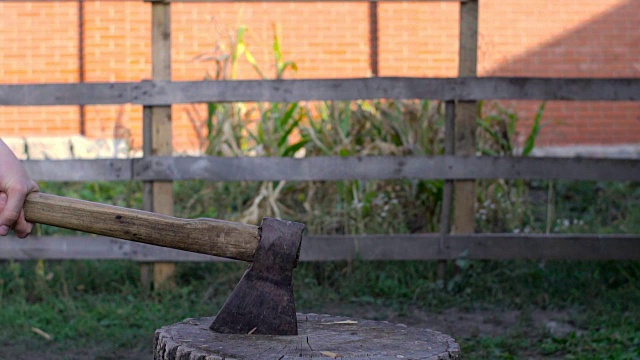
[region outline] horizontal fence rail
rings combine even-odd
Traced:
[[[132,171],[134,159],[94,159],[90,160],[28,160],[22,162],[30,176],[36,181],[50,181],[54,182],[61,181],[75,182],[90,181],[113,181],[134,180]]]
[[[362,157],[318,157],[296,158],[262,157],[157,157],[125,159],[71,160],[40,160],[24,161],[24,165],[31,176],[37,181],[110,181],[129,180],[152,181],[179,180],[239,181],[275,181],[279,180],[296,181],[425,179],[548,179],[571,180],[628,181],[640,181],[640,160],[630,159],[508,157],[418,156],[401,157],[387,156],[366,156]]]
[[[584,100],[635,101],[640,100],[640,79],[616,78],[612,79],[508,78],[470,78],[366,78],[344,79],[290,80],[177,81],[152,81],[108,83],[29,84],[13,85],[0,85],[0,106],[65,105],[136,104],[149,106],[188,103],[248,101],[282,102],[328,100],[342,101],[368,99],[428,99],[451,100],[497,100],[501,99],[526,100]]]
[[[461,258],[493,260],[524,259],[569,260],[640,260],[640,235],[602,235],[556,234],[545,235],[533,234],[491,234],[449,235],[445,236],[446,248],[440,249],[438,244],[442,239],[441,234],[413,234],[409,235],[309,236],[305,237],[302,243],[300,261],[334,261],[358,259],[367,260],[443,260]],[[0,238],[0,259],[11,260],[31,260],[35,259],[56,260],[107,260],[158,261],[230,261],[221,258],[105,237],[83,236],[69,236],[63,237],[50,236],[41,238],[32,237],[27,239],[7,238]]]

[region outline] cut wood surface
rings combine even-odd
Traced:
[[[360,259],[365,260],[445,260],[461,258],[493,260],[521,259],[572,260],[640,260],[640,235],[615,234],[611,235],[577,234],[480,234],[446,235],[435,233],[405,235],[381,234],[350,236],[307,236],[303,238],[299,261],[336,261]],[[190,261],[195,262],[228,261],[228,259],[100,236],[78,236],[60,236],[30,237],[26,239],[7,237],[0,238],[0,259],[11,260],[30,260],[37,259],[58,260],[89,259],[147,261]],[[444,248],[438,245],[444,239]]]
[[[298,325],[299,331],[297,336],[241,335],[219,334],[208,329],[214,317],[190,319],[155,330],[154,359],[159,360],[190,359],[277,359],[281,360],[307,358],[342,359],[426,359],[433,360],[460,359],[460,347],[450,336],[433,330],[409,327],[399,324],[326,315],[308,314],[298,314]]]
[[[339,101],[373,99],[399,99],[464,100],[468,101],[508,99],[535,100],[570,100],[635,101],[640,100],[640,79],[628,78],[503,78],[497,77],[417,78],[377,77],[372,78],[332,79],[266,80],[173,81],[153,81],[106,83],[25,84],[17,85],[0,85],[0,106],[123,104],[128,103],[151,106],[187,103],[251,101],[291,102],[309,100],[332,100]]]
[[[444,156],[435,157],[421,156],[396,157],[388,156],[283,158],[271,157],[156,157],[123,160],[49,160],[25,161],[24,165],[33,179],[41,181],[139,180],[148,181],[192,180],[197,179],[215,181],[259,181],[282,180],[292,181],[357,179],[364,180],[415,179],[552,179],[573,180],[640,181],[640,159],[551,158],[535,157]]]
[[[27,198],[24,209],[27,221],[55,226],[160,246],[247,261],[251,261],[259,240],[258,227],[250,225],[212,219],[181,219],[160,214],[40,193],[31,193]]]

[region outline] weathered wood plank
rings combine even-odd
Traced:
[[[640,180],[640,160],[624,159],[548,158],[516,157],[464,157],[460,156],[410,157],[372,156],[368,157],[335,157],[285,158],[243,157],[231,158],[195,157],[156,158],[134,161],[134,178],[139,180],[156,179],[172,179],[177,180],[200,179],[219,181],[245,180],[250,181],[287,180],[291,181],[360,179],[361,180],[412,179],[493,179],[497,178],[516,179],[613,180]]]
[[[559,158],[517,157],[459,157],[455,156],[411,157],[368,156],[364,157],[314,157],[298,159],[291,158],[239,157],[234,158],[216,157],[157,157],[114,160],[53,160],[23,161],[27,170],[36,181],[67,181],[124,180],[160,181],[200,179],[214,181],[263,181],[278,180],[299,181],[360,179],[365,180],[416,179],[550,179],[573,180],[640,181],[640,160],[632,159]]]
[[[171,7],[169,2],[158,1],[153,3],[151,7],[152,37],[152,77],[154,81],[171,81]],[[151,140],[151,148],[149,153],[149,144],[145,144],[145,156],[169,156],[173,153],[172,141],[173,137],[172,130],[172,115],[171,106],[167,104],[162,106],[154,106],[143,113],[151,118],[144,121],[146,135],[145,140]],[[150,184],[145,184],[145,189],[150,187],[150,191],[145,191],[144,195],[150,197],[144,201],[146,206],[151,205],[146,210],[169,216],[173,215],[174,207],[172,178],[165,181],[156,181]],[[166,286],[175,287],[175,263],[161,262],[153,264],[153,281],[156,288]]]
[[[475,221],[476,184],[475,179],[461,179],[453,183],[453,211],[451,225],[451,232],[460,234],[474,232]],[[455,118],[455,146],[454,155],[468,158],[472,157],[476,152],[476,133],[477,103],[473,101],[460,101],[456,103]],[[466,4],[475,4],[477,11],[477,2],[472,1]]]
[[[463,257],[474,259],[501,260],[513,259],[584,260],[640,260],[640,235],[549,234],[481,234],[451,235],[447,236],[445,249],[439,249],[440,234],[427,234],[395,235],[323,236],[308,236],[303,239],[300,257],[300,261],[334,261],[355,259],[372,260],[439,260]],[[232,260],[104,237],[85,236],[47,237],[20,239],[8,237],[0,238],[0,259],[26,260],[35,259],[61,260],[86,259],[150,261],[192,261],[199,262]]]
[[[179,259],[183,261],[231,261],[224,258],[220,258],[207,255],[178,250],[100,236],[59,236],[37,237],[32,236],[26,239],[18,239],[9,237],[0,239],[0,258],[18,260],[40,259],[59,260],[84,260],[88,259],[111,260],[129,260],[145,262]]]
[[[460,6],[459,41],[459,55],[458,76],[463,77],[473,77],[477,76],[478,33],[478,13],[479,7],[478,0],[471,0],[463,2]]]
[[[102,104],[123,104],[133,102],[139,86],[143,88],[149,86],[142,83],[121,82],[117,83],[68,83],[60,84],[56,83],[38,84],[30,84],[0,85],[0,105],[22,106],[39,105],[79,105]]]
[[[624,78],[597,79],[517,78],[465,78],[404,78],[379,77],[375,78],[274,80],[190,81],[145,81],[137,83],[91,83],[0,85],[0,106],[121,104],[130,103],[150,106],[182,103],[252,101],[289,102],[307,100],[354,100],[383,98],[400,99],[479,100],[504,99],[541,100],[586,100],[635,101],[640,100],[640,79]]]
[[[129,159],[96,159],[94,160],[31,160],[23,161],[24,166],[32,178],[38,181],[46,181],[57,182],[68,181],[72,182],[77,181],[112,181],[129,180],[133,179],[132,168],[132,161]]]
[[[640,259],[640,235],[591,235],[571,234],[567,235],[471,234],[450,235],[446,237],[445,248],[439,251],[438,243],[441,238],[441,234],[415,234],[411,235],[324,236],[320,236],[304,239],[301,251],[301,260],[306,261],[320,261],[353,259],[357,257],[366,260],[422,260],[455,259],[461,257],[473,259],[505,260],[510,259],[547,259],[588,260],[621,259]]]
[[[460,16],[459,71],[458,76],[465,77],[477,77],[478,28],[478,15],[479,5],[477,0],[471,0],[460,5]],[[475,180],[454,181],[453,198],[453,213],[451,227],[451,233],[463,234],[475,232],[475,217],[476,187]],[[460,156],[472,156],[476,154],[477,102],[473,101],[457,101],[455,108],[455,139],[454,154]]]
[[[443,191],[439,231],[442,236],[438,245],[440,249],[444,249],[446,236],[451,230],[451,220],[453,212],[453,205],[454,183],[452,180],[446,180],[444,184]],[[455,130],[456,106],[455,101],[446,101],[445,106],[444,153],[447,156],[453,156],[455,148]],[[439,280],[444,280],[446,271],[446,261],[439,261],[437,268],[437,275]]]

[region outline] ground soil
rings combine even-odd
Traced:
[[[370,319],[395,323],[400,323],[411,326],[433,329],[450,335],[457,339],[471,338],[480,336],[485,337],[494,337],[507,334],[520,324],[526,323],[534,331],[544,330],[560,336],[576,330],[569,322],[569,311],[558,311],[534,310],[525,312],[513,310],[506,311],[488,310],[479,310],[469,311],[453,308],[437,313],[427,312],[418,308],[409,308],[402,314],[392,309],[380,306],[369,306],[346,304],[328,304],[322,308],[320,312],[333,315],[348,316],[358,319]],[[133,360],[152,358],[152,334],[150,334],[148,347],[145,343],[134,349],[113,349],[106,345],[102,347],[86,347],[74,349],[66,349],[59,346],[47,346],[37,341],[28,341],[21,343],[14,343],[2,342],[1,358],[20,360],[43,359],[51,360],[108,359]]]
[[[438,313],[428,312],[418,308],[410,308],[401,314],[397,311],[380,306],[341,305],[330,305],[323,308],[323,313],[392,322],[418,327],[427,328],[445,333],[457,338],[465,338],[481,336],[487,336],[492,337],[504,335],[511,331],[519,324],[527,323],[533,329],[546,330],[557,336],[562,336],[576,330],[569,322],[570,311],[544,310],[538,309],[527,311],[509,310],[505,311],[493,310],[477,310],[469,311],[456,308],[448,309]]]

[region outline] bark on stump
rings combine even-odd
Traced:
[[[450,336],[435,331],[382,322],[313,314],[298,314],[298,336],[236,335],[220,334],[208,329],[214,317],[191,319],[161,328],[155,331],[154,359],[161,360],[187,359],[192,360],[254,359],[276,359],[281,360],[306,358],[345,359],[460,359],[460,347]]]

